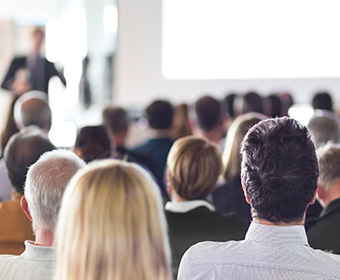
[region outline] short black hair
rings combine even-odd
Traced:
[[[296,221],[301,221],[310,202],[313,198],[317,185],[317,181],[319,173],[315,148],[307,128],[295,120],[287,117],[271,119],[262,121],[252,127],[246,135],[241,146],[242,159],[241,176],[248,196],[251,202],[253,216],[275,223],[282,222],[288,223]]]
[[[9,178],[15,190],[20,194],[24,194],[24,185],[28,168],[38,160],[40,156],[46,152],[54,150],[56,147],[51,143],[46,134],[39,129],[35,127],[28,127],[23,129],[19,132],[13,135],[6,146],[4,154],[4,158]]]
[[[146,116],[148,120],[149,126],[154,129],[169,129],[171,128],[174,116],[174,110],[173,106],[169,101],[163,100],[157,100],[153,102],[146,108]]]
[[[219,123],[221,122],[222,118],[222,106],[220,102],[214,98],[210,96],[203,96],[196,101],[195,106],[195,110],[197,121],[197,123],[200,129],[204,131],[209,132],[215,128],[216,128]]]
[[[255,112],[263,114],[264,112],[263,104],[263,100],[262,97],[256,92],[252,91],[247,93],[243,96],[242,111],[244,113]]]
[[[333,112],[333,102],[332,97],[328,92],[324,91],[320,92],[319,92],[314,95],[312,101],[312,105],[314,109],[327,110]]]

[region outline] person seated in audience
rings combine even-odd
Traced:
[[[333,102],[332,97],[328,92],[324,91],[320,91],[315,94],[312,99],[312,105],[315,111],[316,110],[326,110],[331,112],[335,111],[333,109]]]
[[[172,128],[173,133],[172,133],[175,139],[178,139],[182,137],[188,136],[193,134],[192,131],[192,126],[189,117],[189,106],[185,103],[183,103],[176,106]]]
[[[171,103],[165,100],[156,100],[149,105],[146,109],[146,115],[150,129],[151,127],[151,137],[145,142],[131,151],[138,161],[140,157],[149,158],[147,162],[142,162],[154,175],[161,189],[163,197],[166,196],[165,187],[165,169],[167,157],[174,140],[171,134],[171,128],[173,121],[174,113],[174,109]]]
[[[254,91],[250,91],[243,95],[242,100],[242,109],[241,114],[245,114],[250,112],[254,112],[262,114],[264,114],[264,110],[263,101],[262,97],[256,92]]]
[[[213,206],[204,199],[216,188],[217,181],[222,169],[221,155],[217,146],[205,139],[191,136],[181,138],[176,141],[171,149],[168,157],[167,172],[167,189],[172,202],[166,202],[165,211],[169,228],[169,235],[172,252],[172,263],[173,273],[176,275],[181,258],[185,251],[192,245],[201,241],[216,241],[239,240],[244,238],[247,227],[245,223],[236,215],[223,216],[216,212]]]
[[[266,119],[266,116],[258,113],[247,113],[236,118],[233,122],[228,131],[222,159],[223,161],[223,177],[225,182],[216,188],[212,195],[213,203],[216,207],[216,210],[221,213],[226,213],[233,212],[240,216],[248,225],[251,221],[251,213],[249,204],[245,201],[243,191],[241,185],[241,161],[240,146],[243,139],[246,134],[251,127],[260,121]]]
[[[24,129],[24,128],[32,125],[37,127],[41,129],[47,133],[51,127],[51,110],[48,103],[46,94],[44,92],[36,91],[31,91],[22,95],[12,104],[12,108],[10,114],[12,114],[12,117],[9,116],[9,120],[8,125],[14,127],[13,132]],[[2,159],[0,162],[0,201],[5,201],[11,199],[12,187],[7,172],[4,160]],[[6,137],[14,135],[8,134]],[[3,139],[4,142],[9,140]]]
[[[117,160],[110,159],[91,163],[73,178],[65,193],[57,226],[57,260],[56,280],[93,279],[99,280],[114,279],[145,279],[170,280],[170,251],[166,229],[166,223],[158,187],[147,172],[138,165]]]
[[[129,122],[128,113],[124,109],[120,107],[108,106],[103,110],[102,114],[103,124],[105,128],[106,128],[111,139],[112,145],[119,154],[123,156],[130,153],[126,147],[126,141],[128,136],[129,130]]]
[[[319,217],[313,221],[309,221],[306,225],[309,242],[312,248],[320,249],[337,254],[340,254],[340,205],[340,144],[332,144],[330,143],[317,150],[319,169],[319,173],[317,194],[317,198],[324,208]]]
[[[44,280],[53,279],[56,261],[55,250],[53,246],[54,234],[58,215],[64,191],[70,180],[77,171],[86,164],[72,152],[64,150],[54,150],[43,154],[35,164],[31,165],[27,173],[24,195],[21,199],[21,207],[23,211],[32,222],[35,235],[35,241],[25,240],[25,250],[20,256],[8,255],[0,255],[0,278],[9,280],[13,279]]]
[[[245,240],[221,243],[215,242],[204,242],[193,246],[186,252],[181,261],[178,279],[262,279],[338,279],[340,274],[340,256],[313,249],[309,247],[304,225],[306,210],[310,204],[314,203],[316,194],[318,174],[318,164],[314,145],[306,127],[291,118],[282,118],[263,120],[250,129],[244,139],[241,147],[242,159],[242,166],[241,175],[246,201],[251,204],[253,220],[247,232]]]
[[[313,137],[313,139],[317,147],[322,146],[329,142],[338,143],[340,142],[340,122],[337,116],[333,113],[328,111],[322,110],[316,110],[314,114],[310,120],[307,126]]]
[[[194,106],[195,110],[196,120],[198,131],[197,135],[205,138],[212,142],[216,143],[222,150],[223,142],[223,138],[225,134],[225,129],[224,125],[225,117],[225,113],[220,102],[216,99],[210,96],[203,96],[196,101]]]
[[[55,149],[54,145],[49,140],[43,132],[37,128],[33,127],[28,127],[13,135],[6,146],[5,151],[4,158],[9,178],[13,188],[12,200],[3,202],[0,203],[0,254],[21,254],[24,250],[24,240],[34,240],[31,223],[20,208],[20,200],[24,192],[24,185],[27,171],[29,166],[36,162],[41,155],[46,152]]]
[[[110,158],[112,150],[111,149],[111,141],[104,126],[85,126],[80,129],[77,136],[75,143],[74,150],[77,155],[87,163],[92,161],[98,159]]]

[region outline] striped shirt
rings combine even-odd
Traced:
[[[178,280],[191,279],[189,280],[228,279],[283,279],[340,279],[340,256],[313,249],[309,247],[304,227],[299,225],[293,226],[273,226],[251,223],[244,241],[214,242],[202,242],[191,247],[185,254],[182,259],[179,270]]]

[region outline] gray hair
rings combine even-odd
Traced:
[[[310,120],[307,126],[312,136],[316,146],[319,147],[326,144],[328,142],[339,143],[340,137],[340,125],[339,121],[337,117],[334,113],[320,110],[317,110],[313,116]]]
[[[51,126],[51,110],[48,103],[47,97],[45,93],[40,91],[31,91],[24,94],[16,101],[14,109],[14,118],[17,125],[20,130],[25,127],[32,125],[39,127],[41,129],[48,131]]]
[[[319,176],[318,183],[319,187],[326,189],[336,181],[340,179],[340,144],[329,143],[322,147],[317,150],[317,154],[319,167]]]
[[[32,218],[34,230],[39,229],[54,232],[56,226],[58,214],[61,204],[63,194],[70,180],[76,172],[84,166],[85,166],[85,162],[78,157],[73,152],[65,150],[55,150],[43,154],[36,163],[31,166],[28,171],[25,188],[25,195],[30,213]]]

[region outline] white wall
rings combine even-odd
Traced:
[[[162,0],[145,0],[141,1],[131,0],[120,0],[118,3],[119,18],[118,33],[118,40],[115,76],[115,88],[114,97],[117,102],[127,106],[136,105],[143,105],[156,98],[167,98],[175,102],[191,102],[204,93],[211,93],[217,97],[221,97],[232,90],[241,93],[250,90],[256,90],[265,95],[277,91],[289,91],[293,93],[296,101],[301,102],[309,102],[316,91],[322,89],[329,90],[337,101],[340,99],[340,78],[306,79],[237,80],[165,80],[161,75],[161,60]]]

